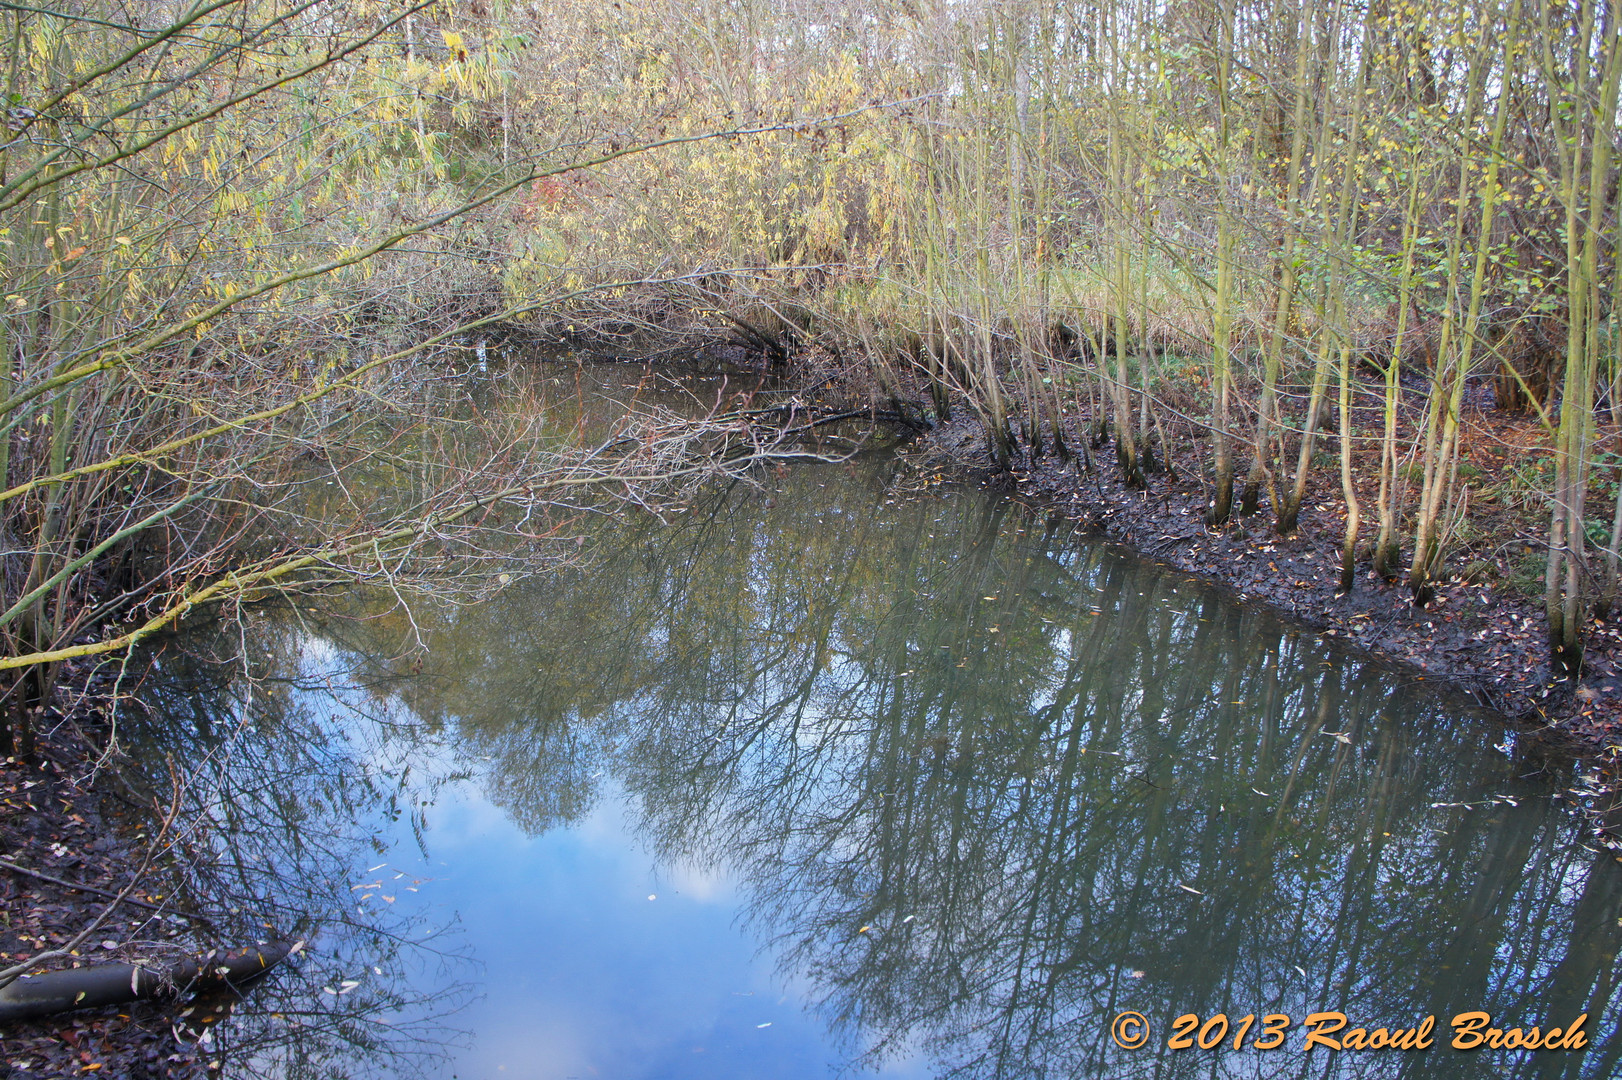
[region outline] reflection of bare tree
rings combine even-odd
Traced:
[[[165,760],[191,763],[183,877],[191,893],[224,910],[219,930],[228,940],[249,941],[273,937],[307,942],[291,966],[251,993],[230,1022],[203,1036],[232,1076],[319,1077],[410,1074],[459,1040],[453,1014],[471,995],[471,966],[450,934],[371,898],[355,875],[375,863],[382,846],[366,825],[417,811],[406,803],[432,787],[387,770],[389,748],[372,725],[341,722],[327,693],[340,673],[323,650],[304,657],[306,636],[289,627],[259,627],[254,638],[257,654],[288,658],[251,664],[245,679],[236,641],[195,636],[162,652],[139,693],[129,738],[134,760],[161,768]],[[357,698],[350,704],[376,713],[378,705]],[[403,891],[402,881],[372,892]],[[381,884],[391,871],[373,874]]]
[[[924,1043],[948,1074],[966,1076],[1445,1075],[1481,1064],[1463,1054],[1302,1056],[1298,1031],[1281,1052],[1171,1053],[1163,1043],[1172,1016],[1340,1010],[1369,1025],[1402,1026],[1476,1007],[1522,1023],[1567,1023],[1586,1009],[1599,1045],[1585,1055],[1493,1058],[1502,1075],[1608,1075],[1617,1053],[1612,997],[1622,906],[1615,866],[1592,861],[1526,768],[1480,750],[1484,730],[1425,688],[1100,546],[1077,543],[981,497],[907,499],[880,464],[851,485],[810,469],[785,476],[769,510],[754,491],[719,491],[671,527],[608,526],[586,549],[583,568],[503,595],[482,608],[417,611],[428,650],[422,677],[394,683],[389,663],[370,660],[366,676],[448,731],[464,760],[489,757],[488,787],[524,826],[538,830],[581,813],[606,770],[640,801],[647,838],[666,856],[732,868],[751,887],[751,919],[787,965],[811,975],[823,1013],[873,1060]],[[1108,1039],[1109,1018],[1131,1007],[1155,1021],[1157,1048],[1126,1055]],[[387,656],[378,625],[358,623],[345,644],[358,656]]]

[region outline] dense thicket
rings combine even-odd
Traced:
[[[1062,417],[1082,419],[1135,485],[1164,463],[1166,420],[1189,420],[1209,432],[1210,524],[1269,505],[1279,532],[1293,532],[1321,453],[1336,451],[1347,520],[1340,584],[1348,590],[1364,543],[1378,573],[1405,576],[1423,604],[1469,497],[1459,477],[1460,409],[1470,380],[1490,379],[1498,407],[1534,412],[1548,436],[1530,451],[1551,461],[1546,602],[1556,663],[1574,669],[1589,603],[1614,601],[1620,515],[1588,512],[1603,419],[1615,427],[1622,365],[1610,315],[1617,299],[1615,141],[1618,5],[1514,0],[1423,5],[1215,1],[1175,4],[648,4],[511,9],[503,17],[536,42],[512,62],[512,82],[532,96],[498,110],[505,139],[516,124],[537,144],[648,139],[725,124],[783,129],[586,170],[532,195],[506,277],[517,297],[554,272],[570,283],[627,263],[643,274],[732,270],[685,283],[689,318],[709,317],[772,349],[809,341],[867,354],[877,392],[893,394],[899,374],[923,374],[942,413],[962,402],[983,421],[996,457],[1073,453]],[[594,304],[604,327],[623,325],[624,309]],[[1371,508],[1357,494],[1365,471],[1380,482]],[[837,117],[809,134],[803,121]]]
[[[633,0],[399,5],[298,0],[191,0],[133,5],[84,0],[52,9],[3,4],[9,137],[0,153],[0,256],[6,279],[0,397],[0,533],[7,554],[1,627],[13,712],[38,705],[59,659],[126,644],[205,600],[250,595],[306,570],[397,580],[392,550],[473,527],[495,500],[525,498],[580,462],[532,452],[559,439],[535,427],[478,434],[504,452],[452,469],[439,443],[362,438],[365,416],[435,412],[418,362],[428,348],[466,368],[493,323],[635,344],[740,340],[778,359],[810,348],[885,399],[926,392],[937,415],[972,411],[1001,463],[1056,453],[1091,468],[1105,445],[1128,483],[1150,485],[1168,464],[1168,431],[1202,430],[1212,526],[1266,508],[1284,534],[1337,452],[1346,517],[1342,587],[1363,555],[1426,601],[1469,498],[1459,467],[1462,404],[1472,380],[1492,379],[1497,404],[1539,417],[1549,511],[1545,595],[1554,660],[1575,670],[1590,605],[1615,602],[1622,506],[1593,507],[1622,410],[1615,143],[1622,15],[1618,3],[1484,0],[1430,4],[1208,0],[1176,4],[888,3]],[[351,498],[329,522],[293,509],[266,524],[289,481],[334,476],[361,458],[414,477],[407,498]],[[670,471],[672,444],[649,436],[638,479]]]
[[[261,597],[286,587],[365,579],[400,590],[431,569],[439,590],[496,587],[515,569],[553,561],[559,506],[593,498],[641,503],[654,488],[797,452],[749,416],[686,420],[633,409],[614,432],[582,432],[519,399],[495,413],[472,410],[464,386],[445,377],[487,367],[492,324],[559,301],[549,293],[510,306],[501,300],[509,196],[558,171],[553,159],[606,161],[640,147],[527,149],[474,145],[467,104],[439,102],[500,91],[488,49],[474,65],[456,33],[432,30],[433,49],[420,44],[426,7],[298,0],[197,0],[131,5],[88,2],[53,9],[4,4],[9,137],[0,148],[0,260],[6,284],[0,334],[0,668],[0,752],[25,751],[64,660],[122,650],[201,607]]]

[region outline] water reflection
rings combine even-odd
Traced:
[[[420,805],[433,791],[390,770],[428,745],[444,776],[468,768],[488,799],[532,836],[582,820],[606,790],[623,791],[642,842],[669,863],[734,878],[745,927],[808,991],[811,1006],[860,1067],[923,1051],[939,1076],[1611,1076],[1619,1053],[1613,993],[1622,923],[1618,868],[1588,848],[1548,797],[1560,780],[1490,748],[1503,734],[1464,716],[1464,704],[1177,577],[975,492],[927,492],[928,472],[892,457],[855,466],[787,471],[765,491],[739,486],[715,493],[674,524],[612,520],[590,539],[585,565],[469,607],[420,605],[409,611],[359,599],[315,627],[272,618],[243,632],[260,665],[253,739],[286,742],[293,705],[332,712],[332,666],[311,677],[311,641],[350,668],[344,710],[412,721],[368,729],[389,748],[364,763],[373,796],[302,803],[279,824],[303,844],[341,820],[360,832],[402,792]],[[1438,1044],[1425,1053],[1303,1051],[1299,1025],[1274,1052],[1166,1049],[1173,1017],[1286,1013],[1297,1021],[1316,1010],[1341,1010],[1359,1027],[1407,1027],[1435,1014]],[[1510,1026],[1567,1025],[1585,1012],[1591,1045],[1580,1054],[1447,1050],[1449,1017],[1482,1008]],[[1128,1053],[1109,1038],[1110,1019],[1127,1008],[1146,1014],[1156,1031],[1147,1048]],[[310,871],[278,866],[283,886]]]
[[[417,1072],[449,1059],[467,1039],[453,1019],[476,995],[477,964],[455,932],[453,913],[391,903],[422,884],[420,877],[394,865],[384,839],[392,824],[419,825],[423,801],[458,775],[450,769],[413,776],[402,768],[395,718],[369,693],[342,694],[337,655],[289,622],[237,634],[198,634],[161,650],[134,693],[121,725],[121,738],[136,763],[135,786],[181,801],[183,829],[172,849],[171,873],[179,879],[181,909],[207,911],[219,943],[273,939],[302,943],[296,954],[237,1003],[231,1023],[191,1032],[226,1076],[298,1078]]]

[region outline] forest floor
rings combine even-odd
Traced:
[[[0,970],[69,945],[89,927],[93,931],[65,957],[42,963],[42,969],[146,960],[195,951],[190,919],[176,913],[160,866],[151,858],[165,816],[161,807],[143,806],[121,784],[116,762],[103,755],[110,738],[104,701],[85,691],[86,673],[68,670],[57,701],[72,703],[44,711],[37,748],[29,759],[5,758],[0,768]],[[141,1002],[126,1006],[9,1023],[0,1028],[0,1079],[13,1080],[94,1075],[142,1080],[191,1080],[208,1075],[205,1028],[176,1025],[175,1008],[168,1003]]]

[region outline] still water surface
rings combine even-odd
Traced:
[[[874,454],[842,466],[805,466],[710,493],[665,524],[649,515],[590,523],[577,567],[515,583],[478,605],[418,603],[407,613],[370,598],[292,613],[262,614],[164,653],[141,695],[163,722],[135,726],[137,751],[216,764],[213,847],[226,858],[224,880],[277,930],[309,937],[307,953],[211,1037],[228,1076],[397,1075],[471,1078],[1525,1076],[1613,1076],[1619,1055],[1615,993],[1622,925],[1622,879],[1551,796],[1577,777],[1517,753],[1513,739],[1448,694],[984,492],[951,489],[902,455]],[[1590,1046],[1578,1053],[1448,1050],[1450,1017],[1479,1008],[1509,1026],[1585,1024]],[[1437,1044],[1425,1052],[1302,1052],[1307,1013],[1343,1011],[1353,1027],[1407,1028],[1435,1015]],[[1174,1017],[1229,1018],[1220,1049],[1168,1050]],[[1150,1021],[1149,1045],[1129,1052],[1111,1040],[1111,1020],[1128,1009]],[[1292,1018],[1283,1048],[1255,1051],[1265,1013]],[[222,659],[245,654],[254,682]]]

